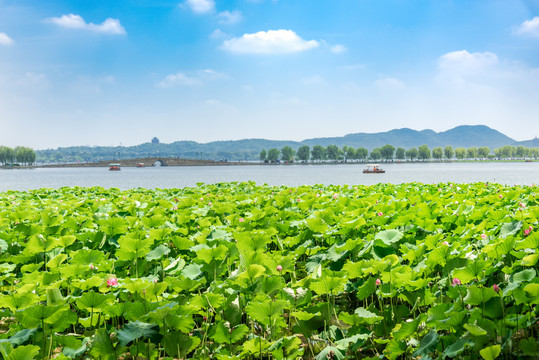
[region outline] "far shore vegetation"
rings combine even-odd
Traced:
[[[12,166],[16,165],[18,166],[22,165],[26,166],[31,165],[36,162],[36,154],[34,150],[28,147],[18,146],[14,148],[9,147],[5,146],[0,146],[0,163],[4,166]]]

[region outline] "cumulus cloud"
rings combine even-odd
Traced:
[[[222,12],[221,12],[217,15],[218,21],[221,24],[233,24],[237,23],[241,21],[243,17],[241,12],[237,10],[235,10],[231,12],[227,10]]]
[[[6,33],[0,33],[0,45],[8,46],[14,44],[14,40],[9,37]]]
[[[229,35],[221,30],[222,29],[217,29],[215,30],[208,36],[212,39],[218,40],[229,37]]]
[[[262,31],[251,34],[244,34],[242,37],[234,38],[224,41],[221,47],[225,50],[233,53],[244,54],[281,54],[299,52],[315,48],[319,46],[319,42],[314,40],[305,40],[300,37],[292,30],[271,30],[267,31]]]
[[[331,45],[330,50],[332,53],[339,54],[347,52],[348,49],[343,45],[342,44],[338,44],[333,46],[332,47]]]
[[[165,77],[162,81],[157,84],[158,87],[163,88],[168,88],[178,86],[197,86],[202,84],[202,82],[199,78],[191,77],[179,72],[175,74],[170,74]]]
[[[46,22],[51,23],[64,28],[86,30],[100,33],[120,35],[126,34],[125,30],[118,19],[108,18],[101,24],[87,23],[85,21],[80,15],[70,14],[66,15],[62,15],[61,17],[56,17],[50,18],[45,20]]]
[[[375,81],[375,86],[379,88],[384,90],[401,89],[405,87],[405,83],[400,80],[396,78],[388,77],[384,78],[382,78]]]
[[[164,88],[169,88],[179,86],[198,86],[202,85],[208,81],[213,81],[222,79],[226,79],[229,77],[224,73],[220,72],[210,69],[203,69],[205,70],[200,70],[187,75],[181,72],[176,73],[167,75],[164,79],[157,84],[157,87]]]
[[[199,14],[203,14],[213,12],[215,9],[215,4],[214,0],[187,0],[184,4],[188,7],[194,12]]]
[[[499,63],[498,57],[496,54],[489,52],[477,52],[471,53],[465,50],[455,51],[444,54],[438,60],[438,66],[440,71],[439,75],[439,79],[448,80],[455,82],[463,82],[465,78],[471,78],[485,75],[492,71]]]
[[[519,35],[524,35],[528,36],[539,37],[539,16],[537,16],[529,20],[525,21],[516,28],[515,33]]]

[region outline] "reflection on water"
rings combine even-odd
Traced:
[[[381,182],[390,183],[420,182],[425,183],[456,182],[461,183],[484,182],[495,182],[511,185],[531,185],[539,182],[539,162],[498,163],[479,162],[475,163],[419,163],[383,164],[386,174],[363,174],[364,164],[286,165],[214,166],[168,167],[123,168],[118,172],[112,172],[105,168],[49,168],[0,170],[0,191],[15,190],[25,190],[39,188],[57,188],[65,186],[98,186],[125,189],[141,187],[146,188],[175,188],[196,186],[199,182],[210,184],[222,182],[245,181],[253,181],[260,184],[297,186],[302,185],[323,184],[327,185],[360,184],[369,185]]]

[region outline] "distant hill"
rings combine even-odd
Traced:
[[[518,142],[496,130],[484,125],[464,125],[442,132],[436,132],[432,130],[423,130],[419,131],[407,128],[397,129],[379,133],[358,133],[350,134],[340,137],[333,137],[306,139],[300,142],[292,141],[282,141],[262,139],[249,139],[200,143],[192,141],[179,141],[168,144],[160,143],[155,144],[150,142],[128,147],[114,147],[80,146],[36,151],[38,161],[92,161],[112,159],[138,158],[151,156],[178,157],[189,159],[201,159],[256,160],[261,150],[273,148],[280,149],[286,145],[296,149],[303,145],[321,145],[325,147],[332,144],[341,148],[344,146],[363,147],[369,150],[388,144],[398,147],[409,148],[427,144],[430,148],[449,145],[456,147],[488,146],[492,149],[507,145],[518,145],[538,147],[537,139],[529,140],[530,145],[524,145],[528,142]]]

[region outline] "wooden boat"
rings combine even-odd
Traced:
[[[138,162],[137,167],[145,167],[144,163],[139,163]]]
[[[385,173],[385,170],[381,169],[378,164],[368,164],[366,169],[363,170],[363,173]]]
[[[109,171],[119,171],[121,170],[120,165],[121,167],[121,164],[115,163],[113,164],[109,164]]]

